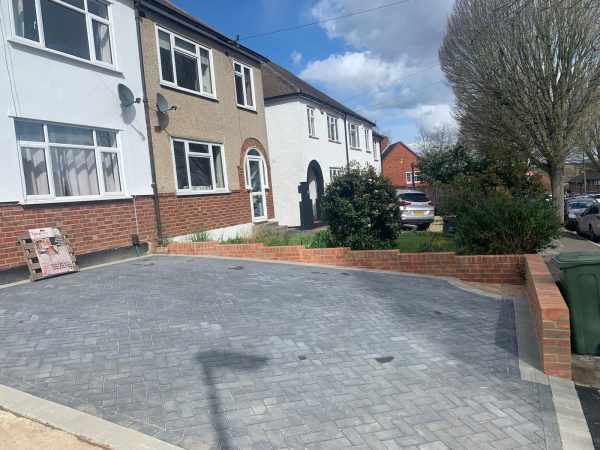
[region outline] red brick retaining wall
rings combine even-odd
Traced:
[[[530,307],[534,321],[543,370],[545,374],[563,378],[572,378],[570,330],[569,310],[558,288],[541,255],[525,255],[526,266],[525,271],[527,289]]]
[[[156,241],[154,209],[152,197],[137,197],[135,202],[131,199],[68,203],[44,205],[23,205],[16,203],[0,203],[0,270],[24,265],[25,261],[20,247],[16,245],[17,239],[29,229],[60,226],[70,237],[72,247],[76,255],[128,246],[132,246],[131,235],[136,232],[135,210],[137,214],[140,241]]]
[[[496,256],[458,256],[454,253],[404,253],[394,250],[353,251],[347,248],[307,249],[302,246],[266,247],[261,244],[220,244],[215,242],[190,243],[186,242],[169,245],[169,253],[174,254],[197,255],[274,260],[384,270],[432,275],[455,277],[465,281],[508,284],[523,284],[522,269],[523,257],[518,255]]]

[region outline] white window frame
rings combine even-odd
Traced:
[[[254,78],[253,68],[236,60],[233,60],[234,78],[234,90],[236,103],[238,107],[246,109],[253,111],[256,111],[256,100]],[[253,106],[249,106],[247,103],[246,92],[244,88],[244,100],[245,104],[241,104],[237,103],[237,87],[235,82],[235,78],[240,74],[242,78],[242,85],[245,86],[246,82],[244,70],[245,68],[249,69],[250,75],[250,83],[252,95],[252,100]],[[235,69],[236,64],[240,66],[242,72],[239,72]]]
[[[49,0],[49,1],[77,12],[85,15],[88,46],[90,59],[86,59],[61,51],[46,47],[40,0],[35,0],[36,18],[38,26],[38,40],[36,41],[18,35],[15,26],[15,13],[12,0],[9,0],[9,7],[12,36],[10,40],[33,47],[39,48],[50,53],[63,56],[64,57],[118,71],[116,46],[114,40],[115,35],[113,31],[112,1],[108,0],[95,0],[107,6],[108,20],[88,12],[87,0],[84,0],[84,10],[60,0]],[[94,44],[94,39],[92,25],[92,20],[102,23],[108,26],[111,50],[112,64],[96,59]]]
[[[329,140],[333,142],[340,142],[339,139],[338,118],[338,117],[331,115],[328,114],[327,116],[328,136]],[[331,130],[333,125],[335,133],[335,136],[332,137]]]
[[[421,183],[420,178],[420,173],[419,171],[415,171],[414,174],[414,180],[415,184],[417,184]],[[405,172],[406,178],[407,183],[413,184],[412,183],[413,179],[412,175],[412,171],[410,172]]]
[[[177,195],[201,195],[225,193],[229,193],[225,151],[223,144],[205,141],[201,141],[172,137],[171,140],[171,150],[176,190]],[[192,189],[191,184],[191,175],[189,161],[190,154],[193,157],[198,157],[210,159],[211,173],[211,181],[213,189],[208,190],[196,189]],[[186,171],[188,184],[191,185],[186,189],[181,189],[178,187],[177,168],[175,157],[175,149],[174,145],[176,141],[184,143],[186,162]],[[216,188],[216,175],[214,158],[212,146],[216,146],[220,147],[223,169],[224,188]],[[195,144],[208,145],[208,153],[200,153],[189,150],[189,143]]]
[[[311,106],[307,105],[306,109],[307,113],[307,115],[308,133],[310,137],[317,137],[316,133],[315,116],[315,108]]]
[[[360,150],[360,145],[359,126],[356,124],[352,122],[348,122],[348,128],[349,144],[350,148]],[[352,135],[353,137],[353,129],[355,138],[353,143]]]
[[[158,68],[160,80],[160,84],[175,89],[188,93],[213,99],[217,99],[216,83],[214,72],[213,53],[211,48],[205,46],[191,40],[183,36],[173,32],[166,28],[155,25],[155,33],[156,39]],[[175,62],[175,50],[185,55],[196,60],[198,77],[199,91],[182,87],[177,84],[177,72]],[[169,35],[170,39],[171,55],[171,61],[174,81],[164,80],[162,72],[162,62],[160,52],[160,46],[159,31]],[[200,55],[200,49],[207,51],[209,56],[212,93],[203,91],[201,58]],[[195,47],[195,54],[189,51],[180,47],[175,47],[175,38],[179,39]]]
[[[343,169],[344,168],[338,167],[331,167],[329,168],[330,178],[330,182],[333,181],[334,178],[340,174]]]
[[[365,127],[364,129],[365,135],[365,147],[367,152],[370,152],[371,150],[370,141],[370,131],[369,129]]]
[[[125,167],[122,155],[119,131],[105,128],[41,121],[16,118],[15,121],[35,123],[43,125],[44,142],[20,140],[17,139],[17,147],[21,181],[24,203],[28,204],[39,203],[59,203],[100,200],[105,199],[119,199],[128,197],[125,176]],[[52,165],[51,147],[55,147],[94,150],[95,154],[96,169],[99,191],[99,195],[73,196],[55,196],[54,173]],[[43,149],[45,157],[49,194],[37,195],[27,195],[22,156],[22,147]],[[83,145],[53,143],[49,142],[48,125],[56,125],[93,130],[93,146]],[[117,155],[121,188],[121,192],[106,192],[101,153],[111,153]],[[102,147],[97,145],[96,131],[106,131],[116,133],[116,147]]]
[[[253,222],[262,222],[268,219],[268,206],[266,192],[269,188],[267,167],[265,158],[262,152],[257,147],[250,147],[246,152],[244,160],[244,167],[246,188],[249,193],[251,211]],[[250,176],[250,161],[258,161],[261,165],[261,175],[262,187],[261,191],[255,192],[252,191]],[[253,200],[256,195],[261,195],[262,197],[264,215],[259,217],[254,216]],[[260,156],[250,155],[251,150],[258,152]]]

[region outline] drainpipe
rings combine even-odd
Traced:
[[[413,161],[411,164],[411,169],[412,174],[411,176],[413,190],[416,186],[415,179],[415,164]]]
[[[348,114],[344,114],[344,120],[345,140],[345,145],[347,165],[347,169],[349,169],[350,164],[349,155],[348,134],[347,115]]]
[[[160,207],[160,202],[156,179],[156,171],[155,158],[152,139],[152,132],[150,120],[150,111],[148,101],[143,58],[141,32],[141,22],[142,18],[140,15],[140,0],[135,0],[134,7],[135,12],[138,47],[143,100],[146,123],[148,144],[149,148],[151,172],[151,177],[152,181],[151,185],[153,192],[158,244],[159,246],[163,245],[163,234]]]

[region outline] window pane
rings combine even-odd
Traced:
[[[107,5],[96,0],[88,0],[88,11],[93,14],[97,16],[108,20],[108,9]]]
[[[210,158],[204,157],[189,157],[189,161],[191,181],[191,188],[197,190],[213,190],[212,181],[212,174],[210,164]]]
[[[26,187],[26,195],[47,195],[50,193],[49,188],[47,168],[44,149],[27,147],[21,147],[21,151],[23,171]]]
[[[259,152],[255,149],[252,149],[248,151],[248,155],[251,156],[259,156],[259,157],[261,156]]]
[[[245,82],[245,89],[246,99],[247,105],[252,107],[254,106],[253,102],[252,87],[252,82],[251,73],[249,68],[244,68]]]
[[[179,52],[175,51],[175,63],[177,78],[177,85],[181,87],[196,91],[199,91],[198,69],[197,60]]]
[[[253,195],[252,199],[253,209],[253,217],[256,218],[260,218],[265,216],[264,209],[263,199],[263,195],[261,194],[255,194],[257,195]]]
[[[193,44],[183,40],[177,37],[174,37],[174,42],[176,47],[186,50],[192,53],[196,54],[196,46]]]
[[[84,9],[84,0],[61,0],[64,1],[64,2],[81,9]]]
[[[93,33],[95,54],[96,60],[112,64],[112,58],[110,38],[109,28],[106,24],[102,23],[92,20]]]
[[[44,142],[44,131],[43,126],[41,123],[21,121],[15,121],[15,125],[17,140],[25,141]]]
[[[96,130],[96,141],[98,146],[103,147],[116,147],[116,132]]]
[[[88,43],[88,39],[86,22],[84,14],[58,4],[48,0],[40,0],[42,12],[45,42],[46,47],[65,53],[85,59],[90,59]]]
[[[213,93],[212,84],[209,53],[206,49],[200,49],[200,57],[202,77],[202,87],[204,92],[212,94]]]
[[[165,32],[158,30],[160,54],[162,79],[166,81],[174,82],[174,78],[171,49],[170,35]]]
[[[13,0],[13,7],[14,19],[16,34],[21,37],[35,41],[39,41],[38,27],[36,13],[35,0]]]
[[[249,160],[248,164],[250,172],[250,183],[252,191],[260,191],[262,188],[262,180],[260,170],[260,161],[256,160]]]
[[[189,143],[189,152],[209,154],[209,149],[208,145],[204,144],[193,143]]]
[[[177,185],[178,189],[188,189],[189,187],[187,171],[187,167],[185,151],[185,146],[183,142],[178,141],[174,141],[173,145],[174,147],[174,156],[176,169]]]
[[[95,195],[99,194],[98,178],[97,174],[95,152],[93,149],[75,149],[59,147],[51,147],[53,173],[55,192],[56,197],[76,196]]]
[[[79,145],[93,145],[92,129],[55,125],[48,125],[48,129],[49,141],[52,143]]]
[[[243,78],[240,74],[236,74],[235,79],[237,104],[245,106],[245,98],[244,93]]]
[[[224,172],[223,165],[221,148],[218,146],[212,146],[215,173],[216,189],[225,189]]]
[[[120,174],[117,154],[113,153],[102,153],[101,156],[103,171],[105,192],[120,192],[122,191],[120,179]]]
[[[234,67],[235,71],[236,72],[241,74],[242,72],[241,65],[237,63],[234,63]]]

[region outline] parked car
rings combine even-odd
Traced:
[[[595,203],[595,200],[587,197],[579,197],[577,198],[570,199],[565,202],[565,228],[572,231],[576,230],[577,228],[578,219],[585,210],[589,206]]]
[[[581,235],[585,235],[595,242],[600,239],[600,204],[595,203],[587,207],[585,210],[577,220],[577,232]]]
[[[402,212],[402,224],[416,226],[418,230],[423,231],[428,230],[434,219],[434,208],[433,204],[424,192],[412,189],[398,189],[397,192],[399,200],[399,205]]]

